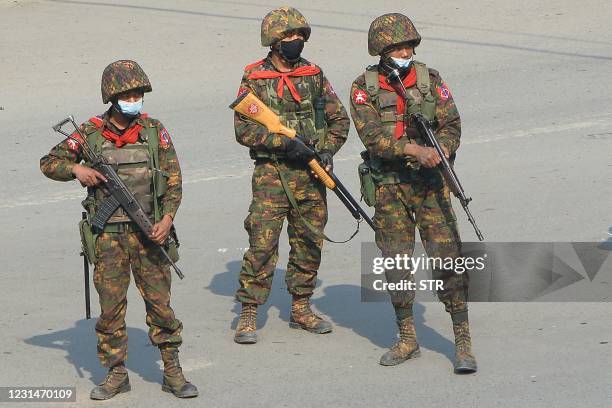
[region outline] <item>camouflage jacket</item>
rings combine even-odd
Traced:
[[[168,174],[167,185],[167,190],[160,200],[162,215],[169,214],[174,219],[182,198],[182,177],[179,162],[171,138],[162,123],[152,118],[139,118],[131,123],[129,127],[139,124],[144,126],[151,125],[156,126],[159,137],[159,164],[160,170]],[[54,180],[61,181],[69,181],[75,178],[71,171],[76,164],[83,162],[82,147],[72,140],[67,138],[52,148],[50,152],[40,159],[40,168],[44,175]],[[81,131],[86,135],[95,131],[96,127],[90,120],[81,125]],[[103,121],[101,131],[106,127],[116,133],[117,129],[108,121],[109,111],[100,117]]]
[[[326,77],[322,73],[320,75],[297,77],[290,77],[302,99],[302,105],[307,104],[312,105],[314,98],[318,95],[313,95],[313,89],[321,90],[321,96],[326,99],[325,112],[326,131],[323,140],[318,146],[318,151],[327,150],[335,154],[346,141],[350,126],[350,122],[347,112]],[[249,79],[248,76],[255,71],[277,71],[271,61],[269,54],[262,64],[245,70],[240,86],[239,94],[249,89],[282,118],[287,126],[294,128],[300,134],[306,133],[305,124],[301,123],[295,112],[300,109],[300,104],[295,101],[286,86],[282,98],[271,94],[270,89],[276,90],[280,78],[268,79]],[[266,128],[247,119],[236,113],[234,121],[236,140],[241,144],[253,150],[260,150],[277,153],[283,151],[283,135],[270,133]],[[313,65],[302,58],[296,65],[296,67]],[[285,112],[280,112],[279,106]],[[323,84],[319,83],[322,78]]]
[[[404,152],[407,144],[411,143],[411,139],[419,139],[417,129],[410,125],[401,138],[397,139],[384,127],[381,121],[381,109],[378,102],[369,94],[366,88],[365,75],[361,74],[352,84],[351,93],[351,115],[360,139],[372,157],[376,157],[388,161],[400,160],[406,157]],[[435,115],[438,124],[435,130],[435,136],[440,143],[449,149],[451,154],[456,152],[460,143],[461,127],[459,113],[448,88],[436,70],[429,69],[431,93],[434,97],[436,102]],[[382,89],[378,92],[388,92]]]

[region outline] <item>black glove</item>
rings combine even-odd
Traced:
[[[331,151],[327,150],[322,150],[319,154],[321,165],[325,168],[327,168],[327,166],[330,166],[330,171],[334,170],[333,169],[333,155]]]
[[[295,137],[287,140],[287,142],[285,146],[285,150],[289,159],[299,161],[308,162],[314,158],[315,154],[312,148],[308,147],[299,137]]]

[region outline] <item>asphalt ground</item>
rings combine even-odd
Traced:
[[[235,142],[229,105],[235,97],[244,66],[266,55],[259,43],[260,18],[279,4],[265,1],[53,1],[0,1],[0,123],[3,135],[0,222],[2,256],[0,362],[0,386],[76,386],[78,406],[103,405],[88,401],[89,389],[106,374],[96,359],[95,320],[84,320],[80,247],[77,228],[83,191],[77,183],[54,183],[41,175],[37,161],[60,139],[50,128],[69,113],[81,121],[102,112],[99,84],[102,69],[119,58],[136,59],[149,75],[155,91],[145,97],[145,110],[168,127],[179,155],[184,176],[184,198],[176,223],[181,239],[181,265],[187,279],[174,281],[172,305],[185,326],[181,360],[187,377],[201,389],[198,400],[180,401],[160,391],[161,374],[157,350],[148,343],[142,300],[132,286],[127,320],[130,343],[128,364],[133,390],[106,403],[111,406],[311,407],[458,406],[499,407],[608,407],[611,399],[612,325],[610,303],[477,303],[470,306],[474,348],[481,369],[475,375],[457,376],[452,373],[453,344],[450,320],[440,303],[425,302],[414,305],[418,335],[424,356],[393,368],[378,366],[379,356],[396,341],[394,317],[390,304],[360,302],[360,242],[373,242],[373,234],[364,226],[356,239],[345,245],[325,244],[314,306],[335,325],[332,335],[316,336],[288,328],[290,301],[283,279],[289,245],[283,238],[272,297],[259,313],[259,344],[241,347],[231,341],[239,309],[233,299],[241,259],[248,240],[241,224],[249,206],[252,163],[245,148]],[[612,10],[605,0],[532,2],[527,0],[474,2],[324,1],[293,1],[314,26],[303,55],[321,66],[343,102],[348,106],[351,81],[377,60],[367,55],[367,28],[376,15],[399,11],[411,16],[423,38],[416,57],[439,71],[451,90],[462,115],[463,137],[455,168],[473,201],[469,206],[488,242],[598,242],[610,240],[610,218],[612,130],[610,80],[612,72]],[[353,193],[358,194],[357,166],[362,146],[352,128],[349,140],[336,158],[336,173]],[[328,232],[333,237],[349,236],[355,223],[331,193]],[[476,237],[457,204],[461,235],[468,242]],[[93,292],[93,316],[99,311]]]

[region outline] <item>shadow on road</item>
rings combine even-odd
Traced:
[[[26,344],[66,351],[66,360],[75,367],[78,375],[83,379],[86,375],[94,383],[100,383],[108,371],[100,363],[97,357],[95,326],[96,319],[87,320],[83,319],[76,322],[74,327],[28,338],[24,340]],[[128,359],[125,364],[129,370],[136,373],[145,381],[157,383],[161,382],[161,373],[159,364],[160,358],[158,349],[150,344],[147,331],[137,328],[127,327],[129,340]]]
[[[274,275],[270,296],[265,304],[258,307],[258,329],[264,327],[267,321],[270,309],[274,308],[278,310],[280,319],[289,323],[290,313],[291,297],[287,290],[284,279],[286,270],[276,269]],[[241,261],[231,261],[226,264],[226,271],[220,273],[214,276],[209,284],[206,288],[216,295],[234,297],[235,293],[239,286],[238,277],[241,267]],[[236,315],[231,324],[231,329],[234,330],[237,324],[241,308],[240,304],[236,301],[232,310]],[[319,280],[317,286],[321,285]]]
[[[361,302],[361,288],[355,285],[343,284],[323,288],[322,296],[320,289],[314,292],[313,303],[314,307],[330,318],[335,325],[351,329],[354,333],[367,339],[380,348],[390,348],[396,340],[397,329],[393,309],[390,303],[382,302]],[[415,303],[413,309],[418,340],[421,346],[445,356],[452,361],[454,357],[454,343],[441,335],[425,323],[424,313],[426,309],[423,303]],[[270,297],[266,303],[258,308],[258,328],[265,326],[271,308],[276,308],[282,321],[289,321],[291,299],[284,283],[285,270],[276,269]],[[216,295],[233,297],[238,287],[238,276],[242,261],[233,261],[226,264],[226,271],[219,273],[213,277],[207,289]],[[233,310],[236,316],[231,323],[231,328],[235,329],[240,311],[240,304],[235,302]],[[318,279],[317,286],[322,284]],[[451,321],[449,316],[448,322],[450,326]],[[437,305],[442,308],[442,304]]]
[[[331,318],[335,325],[348,328],[358,335],[366,338],[379,347],[384,348],[390,348],[395,342],[397,338],[397,328],[394,312],[390,302],[361,302],[361,286],[343,284],[326,287],[323,291],[324,296],[312,300],[315,307],[327,316]],[[414,303],[413,311],[417,336],[420,346],[443,355],[453,362],[454,359],[454,342],[449,340],[427,325],[424,315],[426,309],[423,303]],[[451,324],[450,316],[447,323]],[[442,303],[438,306],[443,308]]]

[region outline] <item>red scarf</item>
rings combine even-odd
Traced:
[[[251,73],[248,77],[248,79],[268,79],[279,78],[277,89],[277,95],[282,98],[284,91],[284,85],[286,84],[293,97],[294,100],[299,103],[301,102],[301,97],[298,92],[293,83],[288,77],[297,77],[317,75],[321,70],[315,66],[302,66],[292,71],[284,73],[273,71],[258,71]],[[247,71],[255,67],[263,64],[265,60],[261,60],[246,67],[245,70]]]
[[[104,127],[102,134],[106,139],[114,143],[117,148],[120,148],[126,144],[131,144],[135,143],[138,139],[139,134],[143,127],[143,126],[137,123],[129,128],[125,130],[124,135],[119,135],[111,131],[108,127]],[[97,127],[102,129],[104,121],[98,117],[94,117],[89,120]],[[140,119],[144,119],[149,116],[145,113],[140,115]]]
[[[416,83],[416,71],[413,67],[402,81],[405,88],[413,87]],[[400,139],[404,132],[404,119],[396,121],[396,125],[394,135],[396,139]],[[403,98],[398,95],[397,98],[397,109],[396,114],[402,116],[402,119],[405,112],[405,102]],[[379,74],[379,84],[380,88],[393,92],[395,92],[393,88],[386,81],[386,76]]]

